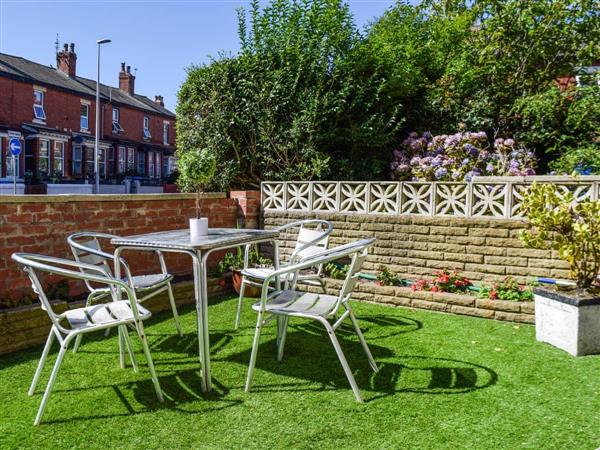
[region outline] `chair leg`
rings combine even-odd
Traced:
[[[45,409],[53,388],[60,366],[67,349],[67,342],[65,341],[61,346],[58,355],[45,391],[36,417],[33,425],[38,425],[41,421]]]
[[[256,328],[251,354],[248,370],[245,388],[245,392],[249,392],[251,385],[254,370],[258,349],[262,325],[263,325],[263,313],[262,311],[258,313]]]
[[[126,366],[125,353],[125,341],[121,327],[118,327],[118,338],[119,354],[119,358],[120,366],[123,370]]]
[[[141,321],[136,323],[136,328],[139,336],[142,342],[143,349],[151,376],[157,397],[160,402],[164,402],[164,398],[158,379],[153,362],[149,348],[143,325]]]
[[[324,319],[319,320],[325,327],[335,350],[346,376],[348,380],[357,402],[361,403],[363,402],[362,397],[351,370],[348,364],[345,356],[333,329],[329,323]]]
[[[279,316],[277,319],[278,330],[277,351],[277,361],[281,361],[283,357],[286,337],[287,334],[288,316]]]
[[[48,337],[35,373],[31,384],[28,393],[29,397],[33,395],[40,376],[42,370],[48,355],[54,339],[54,329],[52,328],[50,332]]]
[[[324,294],[327,294],[327,292],[323,278],[319,277],[317,279],[319,283]]]
[[[175,301],[171,283],[169,281],[168,286],[168,294],[170,303],[177,332],[180,337],[183,336],[182,330],[181,329],[179,317]]]
[[[241,312],[243,303],[244,295],[246,283],[245,277],[242,277],[242,281],[240,289],[240,293],[237,307],[235,325],[235,329],[236,331],[239,327],[240,320],[241,316]]]
[[[368,359],[370,365],[374,372],[376,372],[379,370],[366,341],[366,340],[360,328],[357,320],[349,306],[346,306],[347,309],[352,322],[364,351]]]
[[[121,331],[123,335],[125,345],[127,349],[132,365],[134,372],[137,373],[138,371],[138,367],[137,362],[128,330],[126,326],[120,326]]]
[[[81,343],[83,335],[81,334],[80,334],[76,337],[72,352],[75,353],[77,352]]]

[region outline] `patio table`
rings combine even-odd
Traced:
[[[197,328],[199,348],[199,357],[202,368],[202,392],[211,390],[210,348],[209,343],[207,285],[207,259],[211,252],[228,249],[244,245],[271,242],[277,247],[277,238],[280,232],[272,230],[257,230],[222,228],[212,228],[208,230],[208,235],[197,241],[191,243],[189,229],[157,232],[117,238],[113,238],[111,242],[115,247],[115,276],[120,279],[120,255],[125,250],[170,252],[187,254],[192,258],[197,316]],[[274,265],[278,269],[278,260]]]

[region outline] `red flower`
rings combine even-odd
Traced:
[[[222,278],[218,280],[218,284],[222,287],[225,287],[226,285],[226,280],[223,278]]]
[[[431,292],[438,292],[440,291],[439,287],[434,285],[434,286],[431,287]]]
[[[496,299],[497,299],[498,296],[497,291],[493,290],[489,292],[489,298],[493,300]]]

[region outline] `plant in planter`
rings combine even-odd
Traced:
[[[325,276],[330,278],[342,280],[346,278],[349,267],[348,265],[335,262],[331,262],[324,265],[323,269]]]
[[[520,301],[533,301],[534,294],[532,289],[538,284],[534,283],[529,283],[525,285],[520,284],[512,277],[508,276],[501,282],[494,283],[491,285],[482,285],[477,297],[493,300]]]
[[[204,218],[200,217],[201,212],[202,194],[207,185],[214,179],[217,167],[216,157],[212,152],[206,149],[193,150],[184,151],[179,153],[178,158],[178,164],[179,176],[177,181],[179,186],[183,192],[195,192],[196,196],[196,218],[190,218],[190,237],[192,242],[197,240],[208,234],[208,218]]]
[[[448,292],[453,293],[466,292],[473,283],[467,278],[459,274],[458,270],[451,271],[447,269],[443,269],[434,272],[434,278],[430,280],[422,278],[417,280],[411,285],[411,289],[415,291]]]
[[[234,290],[239,294],[241,286],[242,278],[241,271],[244,266],[244,254],[242,247],[238,247],[235,253],[231,252],[227,252],[217,266],[217,271],[220,276],[231,271]],[[268,267],[272,266],[272,261],[268,258],[264,257],[260,255],[257,248],[253,246],[249,252],[249,259],[248,261],[249,267]],[[255,286],[250,285],[246,287],[245,295],[249,297],[258,297],[260,294],[260,288]]]
[[[520,237],[524,244],[533,248],[555,250],[561,258],[569,263],[571,276],[576,285],[569,289],[539,287],[534,290],[536,317],[536,336],[538,340],[550,343],[576,356],[600,352],[600,292],[598,280],[600,269],[600,200],[583,200],[576,202],[573,193],[560,191],[555,185],[534,183],[523,198],[522,211],[531,226],[529,230],[522,231]]]
[[[379,271],[377,275],[377,280],[380,285],[384,286],[398,286],[402,284],[396,273],[387,267],[383,265],[379,267]]]

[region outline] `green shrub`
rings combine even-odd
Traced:
[[[540,184],[534,183],[523,198],[522,207],[522,212],[532,226],[531,230],[523,230],[520,235],[521,240],[528,246],[533,248],[552,249],[558,252],[558,256],[569,263],[572,278],[576,281],[578,288],[582,290],[590,289],[597,280],[600,270],[600,200],[585,200],[576,202],[572,192],[563,193],[554,184]]]
[[[526,285],[521,285],[512,277],[508,276],[501,282],[494,283],[491,285],[482,285],[477,297],[494,300],[519,301],[532,301],[534,296],[533,291],[533,287],[537,285],[537,283],[529,283]]]
[[[196,217],[200,219],[201,199],[201,194],[206,187],[214,178],[217,168],[216,157],[209,149],[192,149],[190,150],[178,150],[177,155],[178,167],[179,175],[177,181],[180,188],[183,192],[196,192]]]
[[[379,271],[377,275],[377,279],[380,285],[397,286],[401,285],[401,281],[398,277],[397,274],[387,267],[383,265],[379,267]]]

